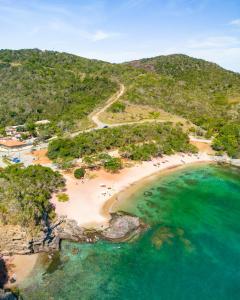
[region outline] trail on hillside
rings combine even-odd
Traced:
[[[122,84],[120,84],[120,88],[118,92],[111,97],[109,99],[104,107],[97,111],[92,113],[89,117],[96,125],[97,129],[103,128],[105,126],[110,126],[106,123],[103,123],[103,122],[99,120],[99,116],[104,112],[115,102],[124,94],[125,90],[125,86]]]
[[[105,106],[100,109],[96,110],[89,115],[89,119],[95,124],[95,127],[93,128],[88,129],[75,132],[70,135],[72,137],[78,136],[77,135],[85,132],[89,132],[94,130],[103,128],[107,126],[108,127],[113,127],[114,124],[109,125],[109,124],[103,122],[99,120],[100,115],[106,111],[112,104],[119,100],[122,95],[123,95],[125,91],[125,87],[121,82],[119,85],[120,87],[118,91],[113,95],[109,98],[105,105]]]
[[[126,125],[130,125],[147,123],[151,123],[155,122],[156,123],[161,123],[166,121],[159,119],[149,119],[137,121],[120,123],[109,124],[100,120],[100,116],[114,103],[120,99],[126,90],[124,85],[120,82],[118,92],[111,96],[106,103],[105,106],[100,109],[96,110],[89,115],[89,118],[96,126],[93,128],[88,129],[79,131],[71,134],[71,137],[75,137],[79,134],[86,132],[90,132],[94,130],[99,129],[106,127],[110,127],[110,128],[114,127],[118,127]],[[204,142],[210,144],[212,143],[212,140],[210,140],[198,139],[192,136],[188,136],[191,141],[195,141]]]

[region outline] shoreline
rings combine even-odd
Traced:
[[[115,211],[114,207],[121,201],[129,200],[132,194],[158,178],[168,175],[179,170],[204,164],[214,164],[223,161],[204,152],[196,154],[175,154],[171,156],[166,156],[149,161],[136,164],[130,167],[126,168],[115,174],[108,173],[102,170],[93,172],[97,176],[81,181],[75,179],[68,174],[64,176],[69,178],[70,186],[74,187],[72,192],[80,191],[82,196],[88,189],[89,193],[85,198],[80,198],[88,207],[88,209],[93,210],[93,214],[85,216],[87,220],[92,219],[94,221],[84,224],[79,225],[86,228],[102,229],[108,226],[111,215]],[[8,265],[9,278],[16,277],[15,283],[7,283],[5,288],[12,288],[20,284],[29,277],[39,261],[40,254],[29,255],[15,255],[8,257],[6,265]],[[75,210],[76,205],[81,204],[76,202],[64,203],[59,202],[62,210],[68,203],[71,214],[72,203],[74,212],[81,213],[81,217],[87,211]],[[91,195],[95,202],[87,201]],[[79,195],[75,195],[74,200],[79,199]],[[59,210],[59,206],[56,206],[56,211]],[[72,218],[67,215],[70,220]],[[111,186],[115,184],[114,188]]]
[[[123,169],[123,174],[107,174],[107,180],[111,179],[112,182],[122,178],[122,179],[131,178],[126,184],[124,180],[119,182],[119,185],[116,191],[113,195],[108,194],[101,199],[104,200],[99,208],[98,215],[102,217],[103,222],[100,223],[96,222],[92,222],[82,226],[88,228],[103,228],[107,227],[115,205],[120,201],[124,199],[129,199],[133,193],[140,189],[140,188],[158,178],[188,167],[192,167],[203,164],[211,164],[215,162],[212,157],[204,153],[202,156],[196,155],[189,156],[185,155],[185,160],[188,156],[188,160],[185,163],[181,162],[176,163],[176,156],[178,159],[183,158],[180,154],[165,157],[147,162],[143,162],[142,164],[137,164],[132,167]],[[29,255],[14,255],[5,259],[7,266],[8,264],[9,279],[14,278],[17,280],[11,284],[10,280],[6,283],[5,288],[13,288],[20,285],[25,280],[30,277],[33,270],[34,270],[40,258],[40,254],[33,254]],[[103,182],[102,178],[90,179],[80,185],[82,188],[91,186],[94,195],[97,190],[98,185],[95,185],[95,190],[93,190],[92,184],[92,180],[98,183],[100,179]],[[144,169],[147,165],[152,167],[148,169],[147,175],[143,172],[139,172],[139,169]],[[136,171],[137,168],[138,177],[130,177],[132,170]],[[161,165],[154,166],[155,164],[162,162]],[[169,162],[162,163],[167,160]],[[102,169],[99,173],[103,173]]]
[[[143,178],[131,184],[127,187],[114,195],[109,199],[106,202],[102,208],[102,214],[106,217],[108,218],[111,214],[116,212],[115,208],[120,202],[128,200],[135,192],[137,192],[145,186],[152,183],[154,181],[159,178],[170,175],[170,174],[175,172],[181,170],[192,167],[196,167],[200,165],[205,165],[215,164],[216,162],[212,160],[213,161],[199,161],[191,163],[180,165],[172,166],[168,168],[158,171],[157,172]]]
[[[65,174],[66,182],[66,187],[65,191],[69,196],[69,202],[58,202],[56,195],[53,196],[52,201],[55,207],[57,216],[65,216],[70,219],[77,221],[78,225],[87,228],[102,228],[107,227],[110,217],[111,202],[121,193],[127,189],[148,178],[154,176],[154,177],[158,176],[163,172],[175,171],[177,169],[181,167],[202,163],[210,163],[214,162],[214,157],[204,152],[196,154],[186,154],[180,153],[169,156],[165,156],[161,158],[156,158],[149,161],[145,161],[123,169],[118,173],[112,174],[102,170],[95,171],[91,173],[92,178],[81,180],[77,180],[69,174]]]

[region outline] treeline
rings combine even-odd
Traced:
[[[47,215],[50,219],[55,216],[54,207],[50,202],[51,194],[58,189],[63,187],[65,184],[63,177],[58,172],[54,172],[52,169],[40,166],[30,166],[25,168],[20,165],[13,165],[0,170],[0,224],[17,224],[29,228],[30,230],[36,228]]]
[[[55,160],[66,160],[93,155],[115,149],[119,149],[123,157],[127,157],[136,160],[147,160],[154,156],[158,156],[164,154],[171,154],[175,152],[189,152],[197,150],[193,146],[189,144],[189,138],[182,130],[180,126],[174,126],[170,123],[164,123],[160,124],[149,124],[127,125],[119,127],[102,129],[80,134],[76,137],[71,139],[58,139],[53,141],[49,144],[48,153],[49,158]]]

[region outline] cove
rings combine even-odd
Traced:
[[[40,265],[26,282],[20,287],[24,299],[55,299],[59,300],[92,299],[165,299],[169,300],[194,299],[240,299],[240,171],[236,168],[208,165],[200,165],[173,172],[166,176],[158,178],[152,182],[140,188],[131,198],[119,203],[116,209],[132,213],[140,217],[150,225],[150,229],[138,238],[128,243],[114,244],[106,242],[99,242],[95,244],[76,244],[67,242],[63,243],[61,252],[54,259],[47,269]]]

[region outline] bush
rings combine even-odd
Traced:
[[[74,175],[76,179],[80,179],[84,177],[86,172],[85,169],[81,168],[79,168],[74,171]]]
[[[118,101],[114,103],[110,106],[109,111],[113,113],[115,113],[124,112],[126,108],[126,105],[122,102]]]
[[[106,170],[114,173],[118,171],[122,168],[122,163],[120,158],[112,158],[114,157],[110,158],[109,160],[105,161],[104,166],[104,167]]]
[[[74,159],[70,157],[68,159],[68,157],[64,159],[62,159],[60,158],[56,160],[56,163],[58,167],[59,168],[63,170],[69,170],[73,168],[75,164]]]
[[[67,194],[63,193],[59,194],[57,196],[58,201],[61,202],[65,202],[69,201],[69,196]]]

